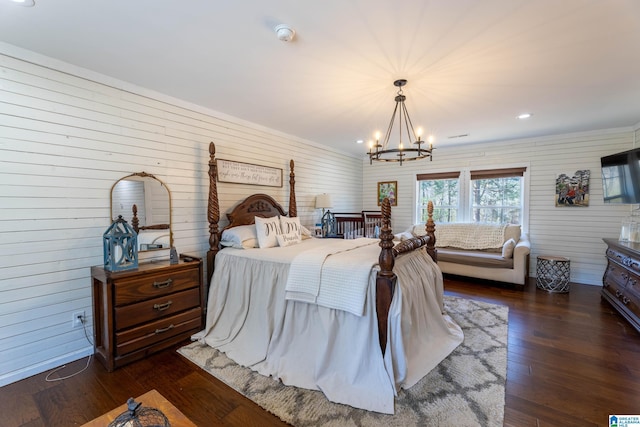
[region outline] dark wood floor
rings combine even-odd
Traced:
[[[572,284],[570,294],[549,294],[536,288],[533,282],[523,291],[504,286],[469,282],[448,278],[445,282],[446,294],[509,305],[508,370],[506,392],[505,426],[513,427],[576,426],[607,426],[608,414],[640,414],[640,335],[599,296],[599,287]],[[127,398],[137,396],[155,388],[199,426],[283,426],[282,422],[184,359],[171,349],[108,374],[99,363],[92,361],[88,370],[67,380],[53,383],[45,382],[46,373],[0,388],[0,425],[5,427],[22,426],[67,426],[80,425],[124,403]],[[61,375],[79,370],[86,363],[84,359],[69,365]]]

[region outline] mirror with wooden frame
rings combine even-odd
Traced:
[[[173,235],[171,225],[171,198],[170,191],[164,183],[153,175],[145,172],[139,172],[121,178],[111,187],[111,218],[115,219],[120,215],[131,225],[138,234],[138,241],[139,251],[167,249],[173,246]]]

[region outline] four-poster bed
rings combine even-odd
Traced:
[[[442,276],[435,262],[435,227],[430,212],[426,236],[412,238],[396,244],[390,227],[391,209],[388,200],[383,201],[380,239],[308,239],[293,246],[262,249],[220,248],[221,238],[235,231],[251,226],[260,218],[296,218],[294,161],[290,161],[290,191],[288,213],[270,196],[263,194],[250,195],[227,214],[229,224],[220,230],[220,210],[217,192],[215,146],[211,142],[209,166],[210,187],[208,209],[210,249],[207,254],[207,266],[210,288],[206,329],[193,337],[224,352],[235,361],[256,371],[279,379],[284,383],[323,391],[329,400],[379,412],[393,413],[393,399],[399,387],[410,387],[432,369],[462,341],[462,331],[442,310]],[[316,252],[323,252],[320,286],[309,302],[297,297],[296,291],[306,283],[293,283],[297,277],[315,277],[299,265],[303,256],[315,256]],[[345,277],[338,284],[324,282],[332,274]],[[333,261],[339,269],[341,264],[349,264],[344,272],[327,270]],[[350,284],[359,273],[363,283]],[[343,299],[357,293],[354,303]]]

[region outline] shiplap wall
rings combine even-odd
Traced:
[[[204,256],[208,245],[207,210],[209,142],[216,142],[217,157],[280,168],[284,171],[284,186],[280,188],[218,183],[222,214],[251,193],[262,192],[270,194],[287,208],[289,160],[295,160],[298,213],[303,224],[312,226],[320,216],[314,208],[315,195],[325,192],[331,193],[336,208],[345,211],[362,209],[362,164],[360,160],[278,132],[191,105],[12,47],[0,44],[0,263],[0,386],[52,368],[90,354],[93,350],[81,330],[71,328],[72,313],[84,310],[88,317],[88,330],[92,331],[90,266],[102,264],[102,234],[110,223],[110,188],[116,180],[131,173],[144,171],[153,174],[166,183],[172,195],[174,243],[178,250]]]
[[[365,162],[363,184],[363,197],[365,209],[376,207],[377,181],[398,181],[398,206],[392,209],[394,230],[403,231],[409,227],[415,219],[416,187],[416,173],[456,171],[462,168],[479,169],[498,167],[527,166],[529,205],[524,227],[528,231],[531,242],[530,275],[535,276],[537,255],[556,255],[568,257],[571,262],[571,281],[579,283],[600,285],[606,264],[604,254],[606,247],[602,241],[603,237],[618,238],[622,219],[629,215],[633,206],[623,205],[607,205],[603,204],[600,164],[600,157],[633,148],[634,142],[634,133],[632,129],[616,129],[594,132],[551,136],[540,138],[460,146],[447,146],[445,142],[437,145],[433,161],[416,161],[402,164],[369,164]],[[571,174],[580,169],[590,169],[590,201],[588,207],[555,207],[555,179],[561,173]]]

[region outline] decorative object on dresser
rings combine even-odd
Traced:
[[[130,221],[131,226],[138,235],[138,241],[139,261],[163,256],[168,257],[168,250],[173,244],[173,237],[171,223],[171,197],[168,187],[159,179],[153,175],[145,172],[138,172],[126,176],[115,182],[111,189],[110,197],[111,203],[111,218],[115,218],[119,215]]]
[[[131,226],[119,215],[108,228],[103,235],[103,243],[104,269],[111,271],[122,271],[134,269],[138,268],[138,251],[137,234]]]
[[[203,325],[205,295],[202,277],[203,273],[202,259],[191,256],[182,255],[178,264],[170,264],[169,260],[141,263],[136,270],[116,272],[109,271],[100,266],[91,267],[92,283],[95,347],[96,358],[102,362],[109,372],[119,367],[177,343],[202,329]]]
[[[632,242],[621,242],[617,240],[605,238],[604,241],[608,246],[606,251],[607,265],[603,278],[603,287],[601,294],[604,299],[611,303],[616,310],[631,323],[634,328],[640,332],[640,244]]]

